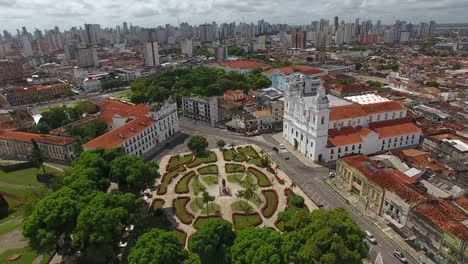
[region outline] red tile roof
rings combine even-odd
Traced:
[[[369,125],[371,129],[377,133],[378,133],[380,138],[386,138],[411,134],[420,133],[421,129],[414,124],[409,122],[408,123],[396,124],[391,124],[391,123],[386,125],[384,124],[380,126],[376,126],[372,127],[373,126]]]
[[[387,101],[385,102],[362,105],[361,106],[363,110],[364,111],[369,114],[373,114],[387,112],[392,112],[406,110],[406,109],[402,104],[397,101]]]
[[[260,68],[269,67],[269,65],[267,64],[255,61],[245,60],[238,60],[234,61],[231,61],[219,62],[219,65],[222,67],[237,68],[241,69],[245,69]]]
[[[348,126],[338,129],[328,129],[328,142],[327,147],[336,147],[354,144],[358,144],[364,142],[361,136],[365,136],[373,132],[368,129],[360,127],[353,128],[352,126]]]
[[[287,74],[291,74],[294,72],[299,72],[307,75],[311,75],[318,74],[324,72],[321,70],[316,68],[305,66],[295,65],[291,65],[293,66],[288,66],[276,68],[272,68],[265,71],[263,72],[270,75],[274,72],[272,71],[279,71],[282,73]]]
[[[345,85],[339,85],[335,87],[330,87],[330,90],[332,90],[338,93],[342,96],[345,96],[353,94],[368,92],[374,91],[376,89],[374,89],[370,86],[367,85],[365,86],[358,83],[353,83],[355,84]]]
[[[38,134],[25,132],[15,131],[2,131],[4,132],[0,133],[0,138],[6,139],[26,142],[30,142],[34,139],[35,141],[40,142],[51,144],[60,145],[66,145],[75,141],[75,139],[71,137],[67,137],[50,135]]]
[[[449,203],[443,199],[437,198],[438,199],[433,199],[415,206],[413,208],[414,211],[418,213],[431,222],[436,226],[443,230],[447,231],[464,241],[468,241],[468,228],[460,222],[467,220],[468,218],[456,209]]]
[[[395,194],[401,198],[407,203],[410,205],[414,205],[421,201],[422,201],[426,198],[424,195],[420,193],[416,190],[405,184],[397,184],[387,189],[391,192]]]
[[[100,119],[109,125],[112,124],[112,117],[117,114],[123,117],[143,117],[148,114],[149,110],[147,104],[142,104],[132,105],[124,103],[118,101],[105,99],[99,102],[98,105],[101,109],[101,113],[98,118]]]
[[[355,104],[350,104],[352,105],[347,105],[331,107],[330,109],[330,113],[329,117],[330,121],[340,120],[345,119],[352,119],[354,118],[367,116],[367,114],[361,107],[361,105]]]
[[[107,149],[113,148],[118,146],[129,139],[138,134],[143,130],[153,125],[155,121],[148,117],[145,116],[131,121],[122,126],[102,135],[82,145],[82,147],[88,149],[92,149],[100,147]]]
[[[455,202],[461,207],[465,210],[468,211],[468,198],[464,196],[459,196],[455,198]]]

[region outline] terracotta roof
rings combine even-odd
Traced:
[[[350,119],[354,118],[367,116],[367,113],[362,109],[362,105],[354,104],[350,104],[352,105],[347,105],[331,107],[330,109],[330,113],[329,117],[330,121],[340,120],[345,119]]]
[[[371,114],[387,112],[392,112],[406,110],[406,108],[400,103],[396,101],[388,101],[384,102],[371,104],[361,105],[363,111],[367,113],[367,114]]]
[[[456,209],[449,203],[443,199],[437,198],[438,199],[433,199],[415,206],[414,205],[413,210],[421,215],[431,222],[436,226],[441,229],[449,232],[464,241],[468,241],[468,227],[460,223],[468,219],[468,218]]]
[[[464,196],[459,196],[454,199],[457,204],[465,210],[468,211],[468,198]]]
[[[393,124],[390,122],[387,124],[384,123],[379,126],[374,125],[373,127],[371,123],[369,126],[374,132],[378,133],[380,138],[385,138],[398,136],[412,134],[416,133],[421,132],[421,129],[414,124],[409,122],[400,124]]]
[[[411,205],[414,205],[419,202],[424,200],[425,196],[409,186],[405,184],[397,184],[389,188],[389,191],[395,194],[401,198],[407,203]]]
[[[226,67],[243,69],[247,69],[258,68],[269,67],[269,65],[267,64],[255,61],[245,60],[238,60],[234,61],[231,61],[219,62],[219,65],[222,67]]]
[[[364,136],[372,132],[369,129],[360,127],[353,128],[352,126],[348,126],[338,129],[328,129],[328,142],[327,147],[336,147],[354,144],[358,144],[363,142],[362,136]]]
[[[432,135],[427,137],[434,139],[438,141],[443,141],[444,139],[455,140],[459,140],[467,144],[468,144],[468,139],[464,137],[455,134],[449,133],[443,133],[445,134]]]
[[[308,75],[312,75],[322,73],[323,71],[319,69],[311,67],[305,66],[295,65],[291,65],[293,66],[288,66],[276,68],[272,68],[265,71],[263,72],[266,74],[267,74],[271,75],[274,71],[278,71],[285,74],[291,74],[295,72],[299,72]]]
[[[65,145],[73,142],[75,139],[71,137],[67,137],[50,135],[30,133],[26,132],[14,131],[4,131],[4,132],[0,134],[0,138],[6,139],[26,142],[30,142],[34,139],[35,141],[40,142],[59,145]]]
[[[252,113],[257,117],[262,117],[271,116],[271,111],[269,110],[263,110],[259,111],[256,111]]]
[[[358,93],[369,92],[374,91],[373,87],[362,85],[359,83],[353,83],[355,84],[345,85],[339,85],[335,87],[330,87],[330,90],[333,90],[340,94],[342,96],[344,96]]]
[[[107,149],[113,148],[118,146],[129,139],[140,133],[144,129],[153,125],[155,121],[148,117],[145,116],[131,121],[122,126],[102,135],[82,145],[83,148],[91,149],[101,147]]]
[[[137,118],[140,117],[144,117],[149,112],[147,104],[142,104],[132,105],[124,103],[118,101],[105,99],[99,102],[98,105],[101,109],[101,114],[97,117],[109,125],[112,124],[112,120],[113,116],[117,114],[123,117],[133,117]]]

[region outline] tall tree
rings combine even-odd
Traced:
[[[209,204],[215,200],[215,197],[210,195],[206,190],[202,190],[202,198],[203,204],[204,204],[207,211],[207,215],[209,215],[209,210],[208,206],[211,205]]]
[[[223,148],[226,144],[227,143],[223,140],[221,139],[216,142],[216,143],[219,148]]]
[[[158,167],[155,162],[151,162],[145,163],[142,159],[138,157],[133,155],[125,156],[118,157],[113,160],[110,165],[111,169],[111,174],[114,178],[118,179],[119,185],[119,190],[129,191],[137,194],[146,187],[154,185],[155,180]]]
[[[128,258],[128,264],[152,263],[151,264],[181,263],[188,257],[188,253],[178,239],[173,231],[165,231],[157,229],[151,229],[151,230],[139,236],[135,244],[131,249]]]
[[[277,249],[281,249],[282,241],[281,233],[267,228],[247,228],[238,232],[237,236],[231,249],[232,261],[233,264],[261,264],[265,263],[272,264],[278,264],[283,263],[281,252]]]
[[[31,140],[33,147],[31,161],[35,167],[41,167],[43,171],[43,174],[46,174],[46,172],[44,164],[43,155],[42,151],[35,140],[33,139]]]
[[[199,135],[194,135],[196,136],[192,136],[188,142],[187,145],[191,150],[199,154],[200,153],[204,152],[205,150],[208,147],[208,143],[207,138]]]
[[[221,263],[219,264],[230,263],[231,258],[230,250],[235,238],[235,234],[231,223],[224,220],[213,219],[199,229],[197,231],[192,237],[189,245],[191,252],[198,254],[202,263],[214,264]]]

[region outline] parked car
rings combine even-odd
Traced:
[[[365,232],[367,241],[368,241],[372,244],[377,244],[377,242],[375,238],[371,232],[366,230]]]
[[[284,145],[283,144],[279,144],[279,148],[281,149],[285,149]]]
[[[277,147],[273,147],[273,149],[272,147],[273,151],[278,152],[279,151]]]
[[[405,257],[399,250],[395,250],[393,253],[396,258],[400,260],[401,263],[407,263],[407,261]]]

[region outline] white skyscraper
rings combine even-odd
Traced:
[[[23,49],[23,53],[26,57],[34,55],[33,54],[31,42],[28,36],[24,35],[22,36],[21,37]]]
[[[157,42],[153,42],[151,39],[150,41],[146,43],[145,58],[145,66],[150,66],[150,67],[154,66],[158,66],[160,65],[159,58],[159,47]]]
[[[181,42],[181,47],[182,53],[187,55],[188,57],[192,57],[192,39],[189,38],[182,41]]]

